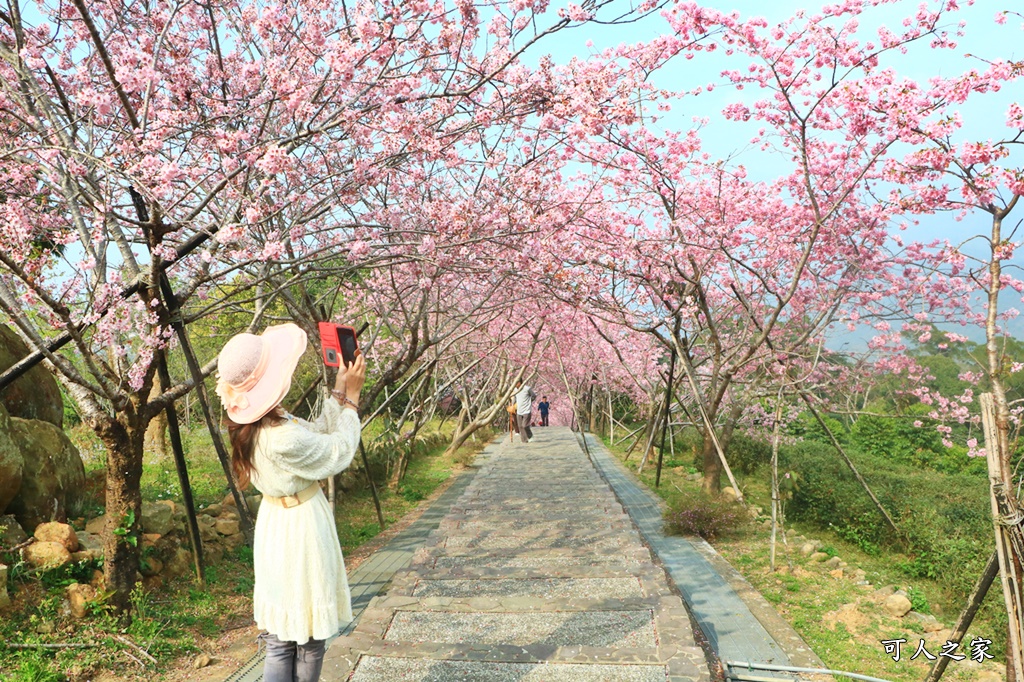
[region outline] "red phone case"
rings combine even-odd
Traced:
[[[355,332],[354,328],[343,325],[339,325],[328,322],[319,322],[318,327],[321,343],[323,360],[326,366],[333,367],[340,367],[343,356],[341,345],[338,333],[339,329],[344,329],[350,332],[355,339]]]

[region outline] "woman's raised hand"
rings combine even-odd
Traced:
[[[355,360],[349,365],[342,364],[336,376],[335,391],[344,394],[346,398],[358,406],[361,390],[365,381],[366,368],[365,359],[361,352],[357,350]]]

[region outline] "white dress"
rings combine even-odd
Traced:
[[[303,644],[312,639],[323,640],[335,635],[352,617],[349,589],[335,522],[327,498],[319,490],[314,497],[296,507],[286,508],[268,503],[260,505],[254,533],[254,617],[258,626],[282,640]],[[327,399],[319,417],[311,423],[289,415],[286,421],[276,426],[261,429],[255,444],[252,482],[262,494],[278,497],[293,495],[314,483],[340,472],[349,466],[358,446],[361,427],[357,412],[341,407],[335,399]]]

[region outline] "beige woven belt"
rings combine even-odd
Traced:
[[[295,494],[281,497],[277,497],[265,495],[263,501],[285,508],[292,508],[300,505],[312,498],[320,491],[319,483],[314,483]]]

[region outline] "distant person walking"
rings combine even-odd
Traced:
[[[543,396],[540,403],[538,403],[538,410],[540,414],[541,420],[540,426],[549,426],[548,415],[549,417],[549,404],[546,396]]]
[[[528,443],[533,437],[532,429],[530,427],[533,400],[537,397],[530,386],[525,384],[521,380],[516,382],[516,390],[515,397],[518,428],[521,442]]]

